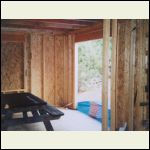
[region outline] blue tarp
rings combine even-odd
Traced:
[[[91,103],[90,101],[84,101],[82,102],[78,102],[77,106],[77,110],[89,116],[90,107]],[[93,118],[100,122],[102,122],[102,105],[98,104],[99,108],[99,113],[100,111],[101,117],[99,118]],[[112,110],[108,109],[108,127],[110,127],[111,115],[111,111]]]

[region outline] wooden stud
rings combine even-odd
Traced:
[[[24,88],[26,92],[27,90],[27,83],[28,71],[28,67],[27,69],[28,65],[28,52],[26,47],[28,46],[26,45],[27,43],[25,38],[24,47]]]
[[[103,68],[103,72],[102,87],[102,129],[103,131],[107,131],[108,129],[108,57],[109,47],[110,27],[110,21],[111,20],[107,19],[105,21],[104,19],[103,28],[103,66],[102,64]]]
[[[68,60],[69,62],[68,56],[69,58],[68,42],[68,36],[64,36],[64,101],[65,105],[68,104],[68,92],[69,88],[68,90],[68,85],[69,81],[68,83],[69,72],[68,74],[69,70],[69,65]]]
[[[129,66],[130,62],[130,56],[132,57],[130,53],[131,43],[131,20],[127,20],[125,26],[125,34],[124,36],[125,40],[124,55],[124,68],[122,69],[124,74],[124,83],[123,87],[124,85],[123,89],[124,87],[123,91],[124,89],[123,94],[124,92],[123,98],[122,100],[124,105],[122,106],[124,111],[123,116],[123,126],[126,122],[127,124],[127,128],[129,124],[128,121],[129,116],[130,118],[129,109],[127,109],[129,106],[129,96],[130,86],[131,88],[130,84],[131,84],[129,81],[130,76],[129,78],[130,69],[129,71],[130,67],[129,69],[130,64]]]
[[[64,63],[63,65],[64,61],[63,62],[64,58],[64,37],[62,36],[55,36],[55,105],[60,105],[60,106],[64,105],[63,99],[64,97],[64,86],[63,81],[64,83]]]
[[[115,112],[116,108],[116,63],[117,47],[117,20],[112,20],[112,66],[111,81],[111,130],[114,131],[115,131],[116,127],[115,116],[116,116]]]
[[[143,85],[142,81],[143,83],[143,77],[142,79],[143,73],[143,68],[142,70],[143,64],[143,59],[142,61],[143,57],[142,54],[143,49],[142,44],[143,40],[142,39],[143,30],[142,25],[143,20],[137,20],[137,36],[136,43],[137,41],[136,48],[136,52],[137,50],[136,57],[136,75],[137,93],[137,97],[135,103],[135,116],[134,114],[135,119],[134,124],[135,130],[143,130],[142,124],[143,112],[143,108],[139,106],[141,101],[143,100],[143,89],[144,89]]]
[[[73,104],[75,100],[74,99],[74,87],[75,89],[74,85],[74,81],[75,83],[74,78],[74,56],[75,58],[74,53],[74,47],[73,47],[74,45],[73,38],[72,34],[69,34],[68,37],[68,49],[69,53],[68,58],[69,63],[68,76],[69,74],[68,83],[68,104],[75,105]]]
[[[117,47],[117,64],[116,79],[117,77],[116,82],[116,127],[117,129],[122,126],[123,126],[124,118],[124,112],[126,111],[124,105],[124,97],[123,99],[124,93],[124,75],[125,77],[124,72],[124,59],[125,53],[124,55],[125,49],[125,35],[124,37],[125,31],[125,26],[119,23],[118,24],[118,30]]]
[[[50,104],[54,105],[54,66],[55,68],[54,63],[54,36],[48,35],[43,35],[43,87],[44,87],[43,91],[44,100],[47,100]]]
[[[149,68],[145,66],[148,66],[148,59],[146,59],[146,52],[148,49],[148,36],[147,38],[148,32],[148,24],[147,20],[143,20],[143,33],[142,38],[143,42],[141,43],[143,43],[142,47],[143,51],[142,50],[143,54],[142,52],[143,59],[142,57],[143,61],[143,68],[142,66],[143,72],[143,83],[142,81],[143,85],[143,103],[147,103],[148,101],[147,96],[147,92],[146,92],[144,87],[147,85],[148,85],[147,77],[148,75],[145,71],[146,68]],[[145,120],[149,119],[147,117],[147,112],[148,110],[146,106],[144,107],[143,108],[143,119],[141,120]],[[144,129],[145,131],[146,129],[143,125]]]
[[[129,102],[128,109],[129,107],[128,122],[128,130],[133,131],[134,129],[133,125],[134,121],[134,101],[135,91],[134,93],[135,87],[134,83],[135,77],[134,78],[135,74],[135,54],[136,38],[136,22],[135,20],[131,20],[131,46],[129,60],[130,58],[129,69],[129,86],[130,84],[129,91]]]
[[[73,104],[72,106],[74,110],[75,108],[75,37],[72,33],[72,52],[73,50],[72,55],[73,53],[72,58],[72,99],[73,103],[72,101]]]

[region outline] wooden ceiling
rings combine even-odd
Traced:
[[[49,30],[66,31],[64,32],[79,30],[83,28],[89,27],[92,26],[97,23],[102,22],[102,20],[98,19],[5,19],[1,20],[1,27],[13,28],[22,29],[36,29],[45,30]]]

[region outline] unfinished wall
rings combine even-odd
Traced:
[[[54,86],[55,82],[54,76],[55,70],[55,64],[54,59],[55,61],[54,53],[55,55],[54,46],[54,36],[44,35],[43,38],[43,62],[44,60],[43,65],[43,98],[48,101],[52,104],[55,104],[55,84]]]
[[[32,55],[31,64],[31,92],[47,101],[51,104],[58,106],[64,106],[71,102],[73,102],[73,55],[73,40],[71,35],[54,35],[56,36],[45,34],[42,35],[38,34],[31,34],[31,57]]]
[[[30,33],[30,32],[25,34],[24,43],[15,42],[13,43],[8,43],[2,42],[1,58],[2,70],[1,78],[2,84],[2,90],[16,90],[22,88],[42,98],[46,101],[53,105],[60,106],[66,106],[69,102],[73,104],[74,94],[73,86],[74,80],[74,62],[73,64],[74,58],[74,40],[73,35],[54,35],[46,33],[34,33],[36,32]],[[14,39],[14,32],[9,34],[11,38]],[[3,33],[3,42],[6,38],[5,33]],[[16,39],[19,41],[19,38]],[[15,34],[17,34],[16,30]]]
[[[14,39],[11,39],[11,35],[10,37],[8,33],[7,36],[2,35],[1,50],[1,90],[4,91],[9,90],[24,89],[24,43],[23,39],[21,40],[17,40],[17,36],[15,34],[14,37]],[[21,37],[22,36],[18,36],[19,37]]]
[[[149,73],[148,66],[148,62],[149,40],[149,21],[147,20],[137,20],[136,26],[137,34],[136,39],[137,45],[136,43],[135,68],[135,93],[136,95],[134,105],[134,129],[137,130],[146,130],[148,126],[149,119],[150,118],[146,115],[149,114],[149,103],[148,92],[149,92],[147,88],[148,88],[148,83],[150,82],[146,79],[148,79],[148,71]]]
[[[43,51],[43,36],[41,35],[39,35],[35,33],[31,35],[31,92],[37,96],[42,98],[43,96],[43,91],[42,86],[43,86],[42,82],[43,78],[43,73],[42,69],[43,65],[42,63],[43,63],[42,57]]]
[[[146,71],[146,66],[148,66],[148,62],[146,62],[146,54],[148,50],[148,20],[127,20],[122,23],[118,23],[118,30],[117,53],[117,59],[116,88],[116,128],[118,128],[124,124],[126,122],[127,122],[129,131],[130,130],[146,130],[146,128],[144,124],[143,125],[143,120],[148,120],[147,116],[146,115],[149,110],[149,105],[141,106],[141,102],[147,102],[148,104],[148,100],[146,96],[147,94],[145,90],[145,87],[148,83]]]

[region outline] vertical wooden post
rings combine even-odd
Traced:
[[[41,59],[41,73],[42,71],[41,76],[41,96],[43,100],[44,98],[44,94],[45,88],[44,90],[45,84],[44,85],[45,81],[44,83],[45,79],[45,67],[44,69],[45,63],[44,59],[45,55],[45,52],[43,46],[44,48],[44,35],[40,35],[42,36],[42,42],[41,40],[42,46],[42,51],[41,56],[42,54]]]
[[[73,91],[72,90],[73,94],[72,92],[73,105],[73,109],[75,109],[75,37],[72,33],[72,44],[73,56],[71,57],[73,57],[72,61],[73,61],[72,71],[73,81],[72,85]]]
[[[115,118],[116,102],[116,63],[117,47],[117,20],[112,20],[112,65],[111,80],[111,130],[114,131],[115,131],[116,127]]]
[[[108,131],[108,61],[109,57],[108,59],[109,44],[110,40],[109,42],[110,34],[110,21],[111,20],[107,19],[105,21],[104,19],[103,26],[103,66],[102,64],[103,68],[103,72],[102,87],[102,130],[106,131],[107,129]]]
[[[129,121],[128,127],[130,131],[133,131],[133,125],[134,109],[134,83],[135,67],[135,53],[136,37],[136,24],[135,20],[132,20],[131,23],[131,46],[129,60],[130,58],[129,71],[129,82],[130,86],[129,91],[129,114],[128,119],[129,117],[128,123]]]
[[[136,38],[137,36],[136,43],[137,41],[136,46],[136,62],[137,60],[136,69],[136,74],[137,90],[137,95],[135,103],[135,114],[134,118],[135,124],[135,130],[141,130],[139,131],[143,130],[142,123],[143,113],[143,109],[144,108],[140,107],[140,103],[143,99],[144,88],[143,83],[143,46],[142,48],[143,42],[142,36],[143,32],[143,30],[142,23],[143,25],[143,20],[137,20],[137,34]]]
[[[69,77],[68,78],[68,104],[70,104],[72,105],[73,108],[75,103],[73,102],[75,101],[74,94],[74,90],[75,92],[74,87],[75,89],[74,82],[75,82],[74,75],[74,65],[75,67],[74,62],[74,56],[75,58],[74,49],[74,36],[71,34],[69,34],[68,37],[68,52],[69,50],[68,55],[69,53],[68,58],[68,62],[69,66],[68,73]]]
[[[28,60],[27,55],[27,51],[26,44],[27,44],[26,40],[27,42],[26,37],[25,35],[25,42],[23,42],[24,48],[24,85],[25,93],[28,89],[27,88],[27,75],[28,77],[27,72],[28,74],[27,69],[27,58]]]

